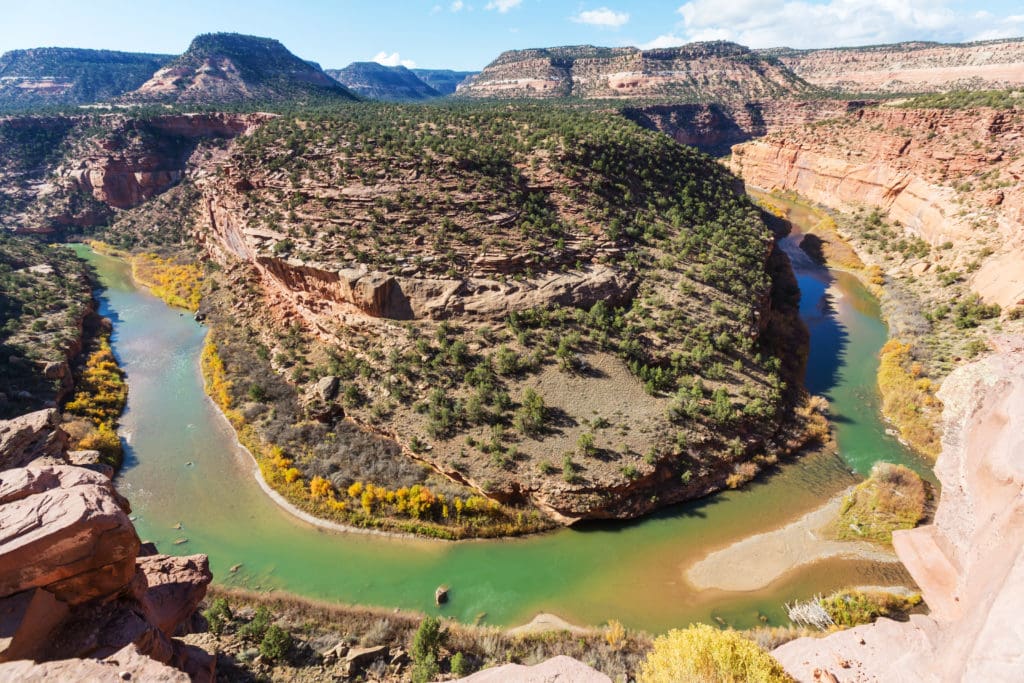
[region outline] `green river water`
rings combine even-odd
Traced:
[[[710,551],[793,520],[856,481],[877,459],[906,463],[926,473],[927,467],[884,432],[875,389],[876,355],[887,336],[876,303],[855,278],[818,267],[799,254],[792,236],[781,244],[794,258],[803,295],[802,312],[813,336],[806,383],[812,392],[826,395],[831,402],[841,454],[814,453],[745,488],[671,508],[638,522],[594,525],[521,539],[455,543],[324,532],[298,520],[276,506],[256,485],[251,458],[238,447],[233,432],[204,393],[198,364],[205,328],[133,284],[127,265],[77,244],[74,249],[96,267],[101,283],[101,313],[114,320],[113,347],[126,373],[130,391],[121,431],[127,443],[125,466],[116,483],[131,502],[140,536],[156,542],[162,551],[179,554],[207,553],[218,583],[260,590],[282,590],[313,599],[413,609],[502,625],[523,623],[539,612],[553,612],[573,622],[597,625],[614,618],[630,627],[657,632],[692,622],[717,619],[743,629],[766,620],[785,624],[782,602],[849,585],[902,583],[907,579],[900,566],[841,560],[828,560],[793,572],[763,590],[744,593],[693,590],[684,579],[686,568]],[[450,602],[441,608],[433,606],[434,589],[442,583],[451,586]]]

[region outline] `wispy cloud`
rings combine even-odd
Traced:
[[[379,63],[386,66],[396,66],[401,65],[407,68],[415,68],[416,64],[413,60],[405,59],[401,59],[399,52],[388,53],[385,51],[381,51],[374,56],[372,61]]]
[[[506,13],[512,9],[519,6],[523,0],[491,0],[484,8],[488,10],[496,10],[500,13]]]
[[[787,46],[801,48],[874,44],[914,40],[952,41],[1015,36],[1024,32],[1024,16],[996,16],[990,11],[957,12],[951,0],[829,0],[823,3],[815,3],[808,0],[733,0],[726,4],[718,0],[690,0],[677,9],[682,20],[671,30],[646,43],[642,47],[663,47],[704,40],[731,40],[752,47]]]
[[[463,0],[455,0],[451,2],[449,8],[451,12],[455,13],[459,12],[465,8],[465,4],[464,4]]]
[[[614,28],[618,28],[624,25],[629,21],[630,17],[629,13],[615,11],[606,7],[602,7],[597,9],[581,11],[579,14],[571,18],[573,22],[605,27]]]

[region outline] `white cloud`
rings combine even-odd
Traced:
[[[486,5],[485,9],[490,10],[496,10],[500,13],[505,13],[521,4],[522,0],[492,0]]]
[[[582,11],[576,16],[571,19],[575,22],[598,26],[614,28],[619,28],[629,21],[630,15],[625,12],[617,12],[606,7],[602,7],[598,9]]]
[[[463,0],[455,0],[450,4],[449,8],[451,12],[456,13],[462,10],[465,6]]]
[[[397,51],[389,54],[385,51],[381,51],[374,56],[372,61],[379,63],[386,66],[396,66],[401,65],[407,68],[415,68],[416,64],[414,60],[402,59]]]
[[[1018,35],[1024,30],[1024,21],[1016,21],[1020,17],[998,17],[988,12],[958,12],[951,8],[951,0],[829,0],[822,4],[804,0],[733,0],[726,4],[718,0],[690,0],[676,10],[683,20],[670,32],[659,36],[642,47],[661,47],[702,40],[731,40],[754,48],[784,46],[800,48],[861,45],[896,42],[907,40],[936,40],[946,42]]]
[[[430,14],[434,15],[439,13],[441,12],[443,8],[439,4],[435,4],[431,9]]]

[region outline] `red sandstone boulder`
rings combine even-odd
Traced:
[[[24,467],[0,473],[0,597],[42,586],[71,606],[116,593],[128,585],[135,574],[135,561],[140,541],[128,517],[129,505],[114,489],[113,484],[101,474],[73,466]]]
[[[36,663],[30,660],[21,660],[0,665],[0,681],[17,681],[29,683],[52,683],[56,681],[144,681],[148,683],[187,683],[190,679],[188,674],[161,663],[139,652],[137,648],[130,645],[102,660],[88,659],[73,659]]]
[[[0,470],[23,467],[40,458],[62,459],[67,448],[68,436],[59,426],[59,415],[55,409],[46,409],[27,414],[8,420],[0,420]]]
[[[147,580],[148,588],[142,597],[141,602],[151,622],[169,636],[173,635],[178,626],[190,618],[205,595],[207,587],[212,579],[207,557],[203,554],[186,557],[175,557],[162,555],[138,558],[138,567]]]

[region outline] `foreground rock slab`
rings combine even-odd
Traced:
[[[510,664],[483,670],[465,678],[458,680],[464,683],[611,683],[611,679],[606,675],[571,657],[562,655],[533,666]]]
[[[945,407],[943,449],[935,468],[943,487],[934,525],[894,533],[894,548],[921,588],[932,614],[913,617],[908,624],[886,620],[819,639],[797,639],[778,648],[772,653],[798,681],[816,681],[827,671],[843,681],[1024,681],[1024,627],[1019,616],[1024,608],[1024,337],[1003,337],[994,341],[999,352],[953,371],[938,393]]]

